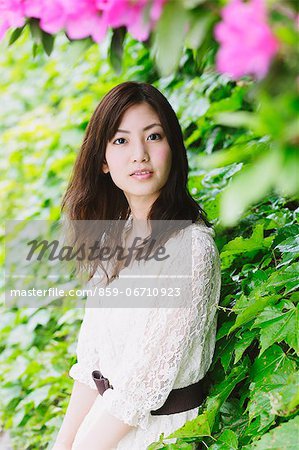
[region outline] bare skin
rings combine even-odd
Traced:
[[[78,429],[81,423],[93,404],[98,394],[96,390],[92,390],[87,386],[75,380],[73,387],[72,392],[66,413],[61,427],[56,439],[56,442],[52,450],[71,450],[72,444]]]

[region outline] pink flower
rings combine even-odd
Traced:
[[[40,19],[39,25],[42,30],[53,35],[63,29],[71,39],[82,39],[89,36],[96,42],[102,41],[106,34],[108,27],[115,27],[126,26],[129,32],[138,40],[145,40],[159,18],[166,0],[54,0],[0,0],[0,38],[3,36],[8,28],[13,27],[22,26],[25,22],[25,17]]]
[[[25,15],[22,0],[0,0],[0,39],[2,39],[8,29],[12,27],[15,28],[23,26],[25,23]]]
[[[267,73],[272,59],[278,49],[278,43],[271,30],[267,22],[267,15],[264,0],[251,0],[245,3],[241,0],[231,0],[229,4],[222,10],[222,17],[223,21],[216,25],[214,32],[216,38],[221,45],[216,58],[216,65],[219,72],[226,73],[235,79],[247,75],[254,75],[259,79],[263,78]]]
[[[135,39],[143,41],[147,39],[151,30],[155,25],[161,14],[163,7],[167,0],[97,0],[97,5],[103,12],[103,18],[108,26],[115,28],[122,26],[126,26],[128,30]],[[149,13],[147,18],[146,15],[147,11]],[[146,9],[150,6],[149,10]]]
[[[76,0],[76,3],[72,0],[51,0],[51,2],[44,0],[24,0],[25,4],[25,10],[28,17],[40,18],[40,28],[51,34],[55,34],[64,28],[70,39],[81,39],[90,36],[97,42],[103,39],[107,30],[101,14],[97,7],[97,0]]]
[[[65,28],[69,37],[72,39],[81,39],[90,36],[95,42],[99,42],[104,38],[107,31],[107,27],[103,18],[102,14],[98,9],[96,0],[77,0],[75,9],[73,0],[60,0],[64,6],[66,14]]]
[[[25,13],[27,17],[37,18],[41,18],[42,16],[42,12],[44,8],[43,1],[41,0],[25,0],[23,1]]]
[[[136,39],[143,40],[148,36],[150,28],[150,22],[146,23],[142,21],[144,8],[148,0],[143,0],[136,2],[132,2],[129,0],[111,0],[108,5],[106,1],[104,12],[104,17],[107,24],[113,28],[116,28],[122,26],[126,26],[128,30]]]

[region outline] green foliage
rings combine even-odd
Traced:
[[[172,74],[179,62],[183,47],[184,41],[185,31],[189,18],[188,12],[180,2],[174,1],[166,3],[161,17],[155,32],[153,43],[153,54],[157,63],[158,69],[162,76],[167,76]]]
[[[298,437],[299,417],[296,417],[288,422],[281,425],[275,429],[268,433],[263,436],[259,441],[255,443],[252,448],[259,450],[270,449],[274,450],[278,449],[285,450],[289,450],[296,449],[298,444]]]
[[[212,97],[212,104],[208,101],[209,94],[204,96],[197,106],[203,119],[197,122],[197,126],[187,142],[191,144],[201,138],[206,148],[206,154],[199,154],[197,165],[207,168],[222,168],[234,162],[243,162],[239,172],[234,176],[218,198],[219,206],[218,216],[224,226],[234,226],[248,208],[274,191],[277,195],[295,197],[299,191],[297,168],[299,164],[298,139],[298,114],[299,100],[296,82],[298,74],[299,49],[298,45],[299,31],[297,26],[298,12],[297,2],[289,1],[282,6],[278,0],[266,1],[267,21],[279,47],[267,75],[257,83],[253,83],[249,76],[245,76],[234,85],[220,82],[221,88]],[[179,74],[182,70],[190,75],[190,60],[195,76],[201,74],[203,80],[208,66],[214,67],[215,59],[219,46],[215,39],[215,25],[220,21],[222,9],[227,2],[220,0],[173,0],[165,2],[161,16],[144,45],[149,49],[150,61],[154,61],[154,79],[172,77],[174,73]],[[39,28],[39,19],[27,18],[25,26],[10,31],[9,45],[14,44],[20,37],[25,29],[29,29],[34,57],[45,52],[49,57],[53,53],[55,35],[50,35]],[[121,76],[127,68],[123,55],[126,44],[127,30],[125,25],[111,30],[105,43],[108,47],[109,60],[116,73]],[[226,127],[228,135],[232,128],[237,128],[241,133],[240,139],[234,139],[221,146],[221,136]],[[94,44],[90,37],[80,41],[70,42],[70,47],[84,48]],[[211,132],[211,139],[205,140],[203,135],[206,128]],[[208,91],[215,89],[208,73]],[[145,78],[152,80],[146,66],[144,66]],[[145,13],[147,20],[151,3],[149,1]],[[216,153],[211,154],[215,145],[222,149]],[[247,101],[242,101],[246,91]],[[194,106],[193,101],[188,104]]]
[[[278,195],[273,191],[259,199],[252,194],[253,207],[245,209],[235,227],[225,228],[219,220],[223,192],[259,153],[258,165],[265,166],[271,146],[264,122],[253,130],[242,121],[244,116],[232,116],[236,121],[220,123],[219,114],[249,113],[247,117],[267,116],[264,111],[257,112],[249,93],[252,85],[231,83],[226,77],[215,74],[207,60],[199,77],[192,50],[187,48],[180,60],[177,74],[160,78],[152,62],[149,49],[125,36],[123,54],[119,48],[123,35],[114,36],[114,49],[109,60],[116,67],[118,58],[123,58],[123,71],[117,76],[108,63],[109,58],[109,40],[99,47],[91,46],[89,40],[70,43],[59,35],[50,59],[37,47],[36,59],[32,60],[28,30],[24,30],[12,48],[0,53],[2,100],[0,118],[3,180],[0,187],[6,210],[1,211],[2,219],[58,219],[61,199],[87,123],[94,108],[103,95],[117,83],[128,79],[152,82],[166,95],[178,115],[183,128],[190,166],[189,190],[204,208],[215,225],[222,266],[222,286],[216,348],[209,374],[211,385],[208,398],[199,410],[199,416],[170,435],[178,439],[175,444],[167,443],[168,437],[163,435],[149,449],[193,449],[195,444],[202,442],[214,450],[261,448],[293,448],[299,409],[298,386],[298,267],[298,206],[292,197]],[[1,369],[0,415],[3,426],[9,429],[16,449],[48,449],[57,432],[67,405],[72,384],[67,372],[75,360],[75,346],[83,313],[82,309],[50,308],[9,309],[1,307]],[[195,29],[188,35],[191,41],[204,39]],[[250,176],[253,194],[258,188],[256,183],[261,179]],[[228,215],[234,206],[227,202]]]

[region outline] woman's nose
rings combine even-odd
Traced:
[[[150,159],[147,151],[146,146],[143,142],[139,142],[135,144],[133,149],[132,152],[132,161],[142,161]]]

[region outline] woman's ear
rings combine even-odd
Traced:
[[[109,168],[107,163],[104,159],[104,161],[102,165],[102,170],[104,173],[108,173],[109,172]]]

